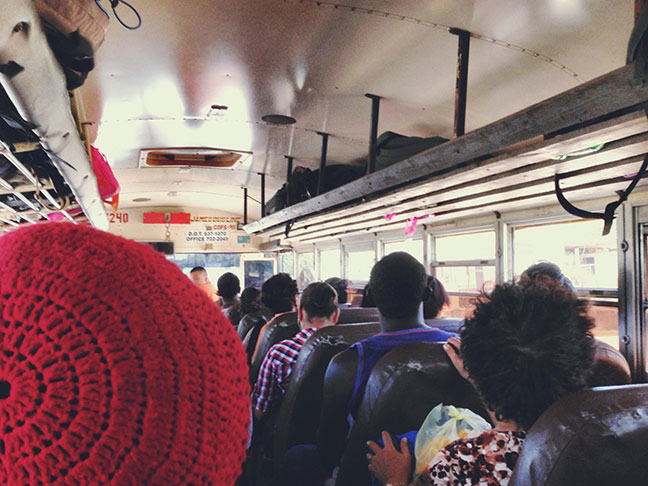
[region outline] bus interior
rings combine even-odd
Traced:
[[[633,385],[646,382],[648,371],[648,186],[644,177],[648,151],[646,50],[630,48],[645,3],[641,0],[348,0],[340,1],[292,0],[147,0],[79,2],[98,9],[99,34],[90,51],[92,69],[80,68],[54,48],[51,21],[40,22],[47,0],[0,0],[0,234],[47,221],[73,221],[154,246],[188,275],[192,268],[204,267],[212,283],[227,271],[239,276],[241,288],[258,287],[274,273],[285,272],[296,278],[309,271],[316,281],[338,276],[349,281],[349,302],[359,303],[374,263],[394,251],[407,251],[443,283],[451,299],[440,317],[459,322],[472,314],[475,296],[516,278],[530,265],[542,261],[557,263],[589,306],[596,338],[621,353],[629,365]],[[270,484],[264,472],[274,458],[261,451],[249,484]]]

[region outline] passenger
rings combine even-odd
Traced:
[[[362,302],[361,306],[364,308],[372,308],[376,307],[375,302],[373,298],[369,284],[368,284],[364,287],[362,295]]]
[[[212,301],[217,302],[219,301],[219,296],[217,291],[213,284],[209,281],[206,269],[203,267],[199,266],[193,268],[190,272],[190,276],[194,283],[202,290],[207,294]]]
[[[461,340],[453,338],[443,347],[460,374],[471,382],[479,393],[495,427],[474,439],[459,439],[438,452],[419,481],[429,485],[507,485],[517,460],[527,431],[544,411],[558,399],[585,387],[585,380],[593,360],[593,321],[588,317],[586,303],[559,285],[524,287],[507,284],[497,286],[491,294],[480,299],[472,317],[466,320]],[[412,461],[404,439],[401,443],[402,454],[395,449],[388,435],[383,434],[387,448],[370,441],[370,448],[376,455],[368,454],[369,470],[384,484],[410,484]]]
[[[282,341],[271,348],[265,358],[261,367],[258,379],[253,391],[252,398],[255,418],[262,419],[280,400],[285,392],[287,383],[298,357],[299,352],[309,337],[318,329],[336,324],[339,316],[339,310],[337,306],[337,295],[335,291],[329,284],[318,282],[308,286],[302,294],[298,314],[301,330],[295,337]]]
[[[232,486],[240,473],[248,434],[249,396],[244,353],[231,325],[205,295],[183,275],[179,268],[149,247],[80,224],[46,223],[18,229],[0,237],[0,373],[2,418],[0,483],[6,486],[45,485],[130,486],[206,484]]]
[[[338,297],[338,306],[340,309],[347,308],[351,307],[351,303],[348,302],[348,281],[337,277],[333,277],[324,281],[332,286],[336,290]]]
[[[269,310],[262,305],[261,300],[261,291],[254,287],[248,287],[241,292],[240,302],[240,306],[242,317],[238,325],[238,334],[242,341],[249,331],[254,327],[256,323],[261,321],[265,323],[270,320],[272,316]]]
[[[438,317],[444,307],[450,304],[449,297],[442,283],[433,275],[427,275],[427,286],[429,289],[429,296],[424,302],[423,310],[425,319],[433,319]]]
[[[296,309],[297,285],[296,281],[290,277],[287,273],[278,273],[267,280],[263,283],[261,291],[261,300],[263,305],[268,308],[273,318],[285,313],[291,312]],[[245,347],[248,357],[248,364],[251,362],[257,343],[260,332],[266,321],[260,319],[249,332],[246,337]]]
[[[381,327],[383,332],[353,345],[347,350],[335,356],[327,371],[324,386],[325,393],[318,437],[318,450],[327,468],[331,469],[338,463],[345,444],[350,422],[354,419],[370,374],[375,364],[389,351],[402,344],[421,341],[430,342],[444,342],[457,335],[426,326],[423,317],[423,302],[429,298],[430,290],[426,284],[426,273],[424,267],[412,256],[403,252],[395,252],[386,256],[373,267],[370,278],[370,287],[380,314]]]
[[[521,275],[519,281],[520,285],[527,285],[534,283],[556,282],[572,292],[576,292],[576,291],[572,283],[562,272],[559,266],[550,262],[539,262],[528,267]]]
[[[304,291],[310,284],[316,281],[316,279],[311,269],[305,267],[299,274],[297,280],[297,286],[300,293]]]
[[[221,307],[225,316],[230,320],[235,327],[239,322],[242,316],[240,302],[238,298],[238,295],[240,291],[240,282],[238,277],[231,272],[227,272],[219,277],[217,282],[218,292],[221,298]]]

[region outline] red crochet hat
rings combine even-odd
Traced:
[[[146,246],[84,226],[60,223],[48,223],[17,230],[0,238],[0,484],[9,486],[66,485],[85,486],[232,485],[241,470],[249,424],[249,393],[244,352],[232,326],[212,302],[177,267]]]

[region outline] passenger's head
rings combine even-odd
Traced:
[[[499,420],[513,421],[524,428],[529,428],[546,408],[560,398],[585,386],[585,377],[593,362],[593,338],[591,332],[594,324],[588,316],[585,302],[576,298],[574,294],[557,285],[521,287],[511,284],[497,285],[491,294],[482,296],[477,302],[473,316],[465,321],[462,337],[461,350],[465,368],[487,407],[497,415]]]
[[[559,266],[550,262],[540,262],[530,266],[524,271],[520,277],[520,285],[542,285],[548,283],[556,283],[564,287],[571,292],[575,292],[575,289],[572,283],[562,272]]]
[[[46,223],[22,228],[0,237],[0,370],[2,422],[2,485],[11,486],[34,484],[80,484],[91,486],[174,484],[196,484],[233,485],[240,473],[248,435],[250,407],[245,355],[233,327],[208,297],[185,277],[179,268],[149,247],[82,225]]]
[[[337,296],[335,289],[329,284],[322,282],[317,282],[309,285],[302,294],[299,307],[299,318],[302,328],[317,327],[322,327],[325,325],[335,324],[337,322],[339,315]]]
[[[420,306],[425,296],[426,280],[426,273],[423,265],[406,252],[395,252],[386,256],[377,263],[371,271],[370,286],[373,298],[382,316],[389,318],[406,318],[416,316]]]
[[[261,305],[261,291],[254,287],[246,287],[241,294],[240,298],[241,314],[243,315],[256,312],[260,309]]]
[[[370,284],[368,284],[364,287],[362,295],[362,307],[365,308],[371,308],[376,307],[371,291]]]
[[[198,285],[203,285],[207,283],[208,279],[207,272],[205,268],[201,266],[198,266],[193,268],[190,272],[190,276],[194,283]]]
[[[234,299],[240,291],[240,282],[238,277],[231,272],[227,272],[219,277],[217,284],[218,292],[221,297],[225,299]]]
[[[442,283],[434,276],[428,274],[427,279],[427,285],[428,291],[426,291],[427,297],[424,302],[424,319],[432,319],[437,317],[441,311],[444,305],[449,305],[450,302],[449,297]]]
[[[307,286],[316,280],[314,275],[310,267],[302,269],[297,278],[297,287],[299,292],[303,292]]]
[[[287,273],[278,273],[267,280],[263,283],[261,291],[261,299],[263,304],[270,309],[273,314],[276,314],[293,311],[296,305],[297,285],[295,280],[290,277]]]
[[[348,287],[348,281],[337,277],[332,277],[324,281],[328,284],[334,288],[337,293],[338,299],[338,304],[343,304],[347,303],[348,299],[347,289]]]

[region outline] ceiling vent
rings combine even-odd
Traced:
[[[139,167],[144,168],[149,168],[153,167],[158,168],[182,168],[191,167],[206,168],[229,169],[245,169],[249,167],[252,159],[252,152],[223,149],[198,147],[200,148],[184,147],[186,148],[176,148],[142,149],[140,152]]]

